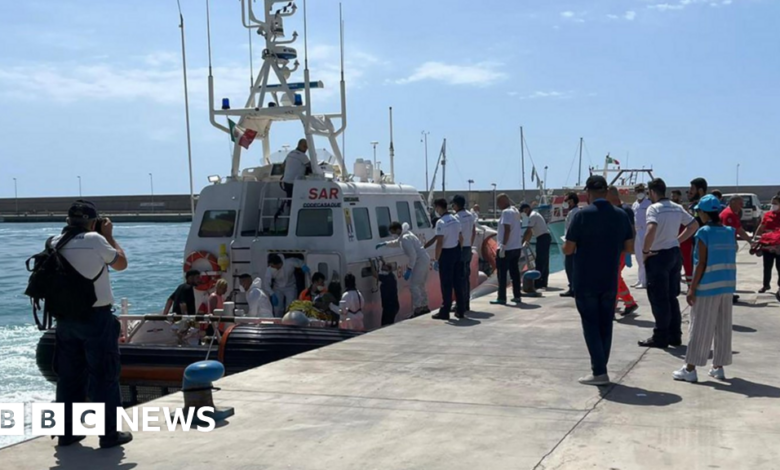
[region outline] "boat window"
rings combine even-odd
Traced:
[[[420,228],[430,228],[431,226],[429,218],[427,213],[421,202],[417,201],[414,204],[415,212],[417,227]]]
[[[303,209],[299,210],[298,215],[296,231],[296,236],[303,237],[325,237],[333,235],[333,218],[332,209],[326,208],[324,209]]]
[[[380,238],[386,238],[390,236],[389,227],[391,222],[390,207],[377,207],[376,212],[379,234]]]
[[[219,238],[232,237],[234,230],[236,215],[236,211],[232,210],[211,210],[205,212],[199,229],[198,236],[202,238]]]
[[[398,222],[402,223],[408,223],[410,228],[412,227],[412,220],[408,202],[404,201],[397,201],[396,204],[397,214],[398,218]]]
[[[368,240],[372,238],[372,234],[369,215],[369,210],[366,208],[355,208],[353,212],[356,234],[358,240]]]

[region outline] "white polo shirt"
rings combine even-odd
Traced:
[[[575,215],[581,210],[579,206],[575,206],[575,207],[569,210],[565,219],[565,231],[569,231],[568,230]]]
[[[100,307],[113,305],[114,300],[109,278],[108,266],[114,263],[118,256],[117,252],[107,241],[104,237],[96,232],[86,232],[76,236],[59,251],[65,259],[83,276],[91,280],[100,275],[94,282],[95,292],[97,299],[92,307]],[[55,247],[63,235],[58,235],[52,241],[52,247]]]
[[[443,236],[442,245],[443,250],[457,247],[459,243],[459,236],[461,233],[461,227],[460,223],[456,217],[450,214],[444,214],[437,222],[435,228],[435,236]]]
[[[647,224],[656,224],[657,226],[653,243],[651,247],[650,251],[657,251],[671,249],[679,246],[678,238],[680,225],[688,227],[695,220],[683,207],[667,199],[665,199],[649,206],[646,213],[647,219]]]
[[[303,178],[306,172],[306,167],[310,162],[310,161],[306,154],[294,148],[287,156],[284,161],[285,167],[282,182],[292,184],[298,179]]]
[[[498,242],[500,247],[503,243],[505,234],[505,226],[509,225],[510,229],[509,239],[507,243],[504,247],[505,250],[511,250],[520,249],[522,246],[522,225],[520,213],[515,207],[511,206],[502,211],[499,221],[498,230]]]
[[[536,211],[532,211],[529,217],[528,224],[528,229],[532,230],[533,236],[538,238],[540,236],[545,235],[550,233],[549,229],[546,222],[544,218],[540,213]]]
[[[632,209],[635,215],[635,227],[638,232],[643,232],[647,229],[647,224],[646,213],[648,209],[652,204],[652,203],[647,197],[640,202],[640,201],[633,202]]]
[[[461,227],[461,232],[463,236],[464,242],[464,247],[469,247],[473,246],[473,239],[472,235],[473,233],[476,220],[474,216],[471,212],[464,210],[460,210],[456,215]]]

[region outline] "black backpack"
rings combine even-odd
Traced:
[[[34,320],[39,330],[45,330],[51,328],[53,319],[66,319],[80,321],[85,321],[89,319],[93,306],[97,299],[94,287],[94,283],[103,273],[105,266],[93,280],[80,274],[58,251],[76,236],[86,231],[82,230],[66,230],[56,247],[52,247],[52,236],[47,240],[43,251],[27,259],[26,264],[27,270],[31,272],[25,294],[30,297],[33,310]],[[37,316],[40,310],[43,314],[42,320]],[[40,301],[44,302],[42,309]]]

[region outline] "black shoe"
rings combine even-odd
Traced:
[[[128,443],[133,440],[133,435],[129,432],[125,432],[119,431],[111,438],[101,437],[100,442],[100,448],[104,449],[111,448],[123,445]]]
[[[678,347],[682,345],[682,339],[677,339],[669,342],[669,345],[674,347]]]
[[[572,290],[570,289],[565,292],[559,294],[561,298],[562,297],[574,297],[574,294]]]
[[[670,345],[658,342],[653,338],[652,337],[645,340],[637,342],[640,347],[646,347],[664,349],[666,348]]]
[[[449,314],[437,313],[436,315],[432,315],[431,318],[433,318],[435,320],[449,320],[450,318]]]
[[[779,303],[780,301],[780,290],[778,290],[775,295],[776,299],[777,299]]]
[[[419,315],[423,315],[426,314],[431,313],[431,310],[427,307],[425,307],[420,310]]]
[[[740,296],[738,295],[733,295],[733,304],[737,304],[739,302]]]
[[[623,317],[633,314],[638,310],[638,305],[633,305],[633,306],[625,308],[626,309],[622,312],[619,313]]]
[[[463,313],[455,313],[455,317],[458,319],[463,319],[465,318],[465,314]]]
[[[758,292],[760,294],[766,293],[766,292],[770,291],[771,288],[767,286],[763,286]]]
[[[76,443],[83,441],[87,436],[58,436],[58,446],[61,447],[69,446]]]

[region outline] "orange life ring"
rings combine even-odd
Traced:
[[[206,251],[197,251],[189,254],[185,260],[183,267],[185,273],[191,269],[194,262],[205,258],[211,264],[211,271],[219,273],[221,269],[218,263],[217,257]],[[201,284],[195,287],[196,290],[203,291],[207,291],[213,288],[216,284],[217,280],[221,278],[221,274],[201,274]]]

